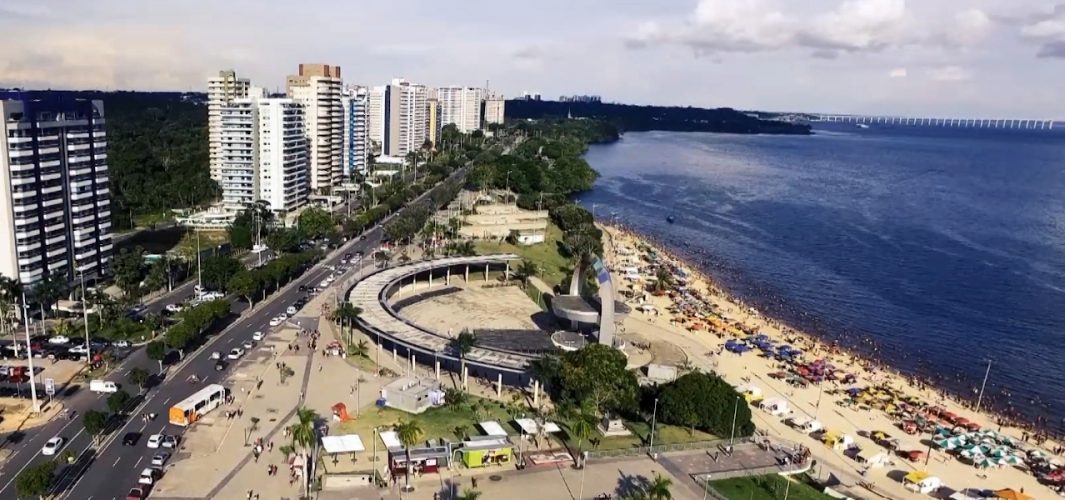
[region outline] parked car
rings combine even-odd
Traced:
[[[279,317],[275,317],[270,320],[269,324],[271,327],[275,327],[280,325],[284,320],[283,320]]]
[[[142,470],[140,475],[138,479],[138,483],[144,485],[153,485],[158,479],[161,476],[161,472],[157,469],[151,467],[147,467]]]
[[[286,314],[290,316],[292,316],[296,315],[298,311],[297,307],[293,306],[289,306],[286,310]]]
[[[257,341],[261,341],[264,339],[265,335],[262,331],[257,331],[253,333],[252,338],[253,340]]]
[[[153,434],[148,438],[147,445],[148,448],[155,449],[159,448],[163,440],[164,435],[160,434]]]
[[[172,435],[163,435],[162,440],[162,446],[165,448],[170,448],[172,449],[177,447],[179,442],[179,437]]]
[[[245,353],[244,349],[238,348],[233,348],[228,352],[227,358],[232,360],[236,360],[242,357]]]
[[[112,344],[116,347],[121,348],[129,348],[130,346],[130,342],[126,340],[117,340]]]
[[[225,370],[228,365],[227,364],[224,360],[217,360],[213,368],[217,371],[221,371]]]
[[[251,350],[255,347],[255,343],[253,341],[249,340],[244,342],[243,341],[242,347],[245,349]]]
[[[131,488],[127,494],[126,500],[142,500],[147,499],[152,487],[151,485],[139,485],[139,486]]]
[[[163,467],[170,458],[170,453],[165,451],[161,451],[153,456],[151,460],[151,465],[155,467]]]
[[[79,345],[69,348],[68,352],[73,354],[84,355],[89,353],[89,349],[84,345]]]
[[[288,315],[284,313],[280,314],[279,313],[278,317],[282,322],[287,320],[288,319]]]
[[[143,435],[139,432],[128,432],[123,436],[122,443],[125,446],[135,446],[141,437]]]
[[[184,311],[184,306],[178,302],[177,304],[169,304],[165,306],[165,310],[170,313],[178,313]]]
[[[216,351],[211,353],[210,358],[212,360],[218,360],[222,358],[222,356],[221,352]]]
[[[59,436],[55,436],[47,441],[43,447],[40,454],[48,456],[55,455],[65,442],[64,438]]]
[[[48,344],[59,345],[66,344],[70,342],[70,338],[66,336],[62,335],[56,335],[48,339]]]
[[[113,393],[117,392],[119,388],[113,381],[99,380],[92,380],[89,387],[91,392],[106,393]]]

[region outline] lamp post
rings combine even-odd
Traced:
[[[40,409],[36,394],[35,381],[35,374],[33,362],[33,356],[30,336],[29,319],[25,291],[23,291],[22,296],[23,313],[25,324],[25,332],[27,347],[27,354],[28,368],[30,380],[29,380],[31,392],[32,406],[33,413],[39,413]]]
[[[84,275],[84,271],[78,270],[80,277],[81,301],[81,307],[83,311],[84,328],[85,334],[86,362],[90,367],[92,363],[91,348],[89,338],[89,329],[87,308],[88,308],[85,290]]]
[[[586,461],[588,452],[584,451],[582,454],[581,480],[580,484],[578,499],[584,499],[583,495],[585,479],[586,465]]]
[[[734,412],[729,443],[729,451],[731,456],[731,449],[733,445],[735,433],[737,416],[738,414],[738,403],[740,398],[741,397],[737,396],[735,402],[734,408]]]
[[[704,482],[704,491],[703,500],[707,500],[709,488],[710,474],[706,474]]]
[[[659,399],[655,397],[653,409],[651,428],[650,430],[649,449],[649,453],[653,460],[654,456],[653,448],[654,444],[654,436],[656,424],[657,407]]]

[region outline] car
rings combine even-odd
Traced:
[[[222,358],[222,356],[221,352],[216,351],[211,353],[210,358],[212,360],[218,360]]]
[[[139,432],[128,432],[123,436],[122,443],[125,446],[135,446],[141,437],[143,435]]]
[[[49,338],[48,341],[49,344],[58,345],[66,344],[70,342],[70,338],[66,336],[62,335],[56,335]]]
[[[206,292],[202,294],[198,297],[200,301],[207,302],[224,298],[224,294],[221,292],[214,291],[210,292]]]
[[[64,445],[65,439],[59,436],[55,436],[47,441],[43,447],[40,454],[48,456],[55,455],[58,450]]]
[[[228,365],[224,360],[217,360],[213,368],[217,371],[222,371],[226,369]]]
[[[253,341],[249,340],[244,342],[243,341],[242,347],[249,350],[254,348],[255,347],[255,343]]]
[[[6,365],[2,365],[4,366],[0,366],[0,377],[5,377],[9,376],[10,368],[12,368]]]
[[[252,338],[253,340],[257,341],[261,341],[264,339],[265,335],[262,331],[257,331],[253,333]]]
[[[144,485],[151,485],[155,483],[161,475],[159,470],[151,467],[147,467],[142,470],[138,479],[138,483]]]
[[[170,448],[172,449],[177,447],[180,439],[176,436],[170,435],[163,435],[162,446],[166,448]]]
[[[147,499],[149,494],[151,490],[151,485],[140,485],[140,486],[131,488],[127,494],[126,500],[142,500]]]
[[[329,287],[331,283],[327,278],[319,283],[319,287],[320,289],[324,289]]]
[[[90,353],[88,347],[81,345],[76,346],[72,347],[68,350],[69,353],[82,355]]]
[[[183,311],[185,307],[181,304],[177,303],[175,304],[169,304],[165,306],[165,310],[170,313],[178,313]]]
[[[286,310],[286,314],[290,316],[292,316],[296,315],[298,311],[297,307],[294,304],[293,306],[289,306]]]
[[[129,348],[130,346],[131,345],[129,341],[125,340],[117,340],[113,343],[114,347],[123,348]]]
[[[288,319],[288,315],[284,313],[280,314],[277,316],[282,320],[280,321],[284,321]]]
[[[275,317],[270,320],[269,324],[271,327],[275,327],[280,325],[284,320],[280,319],[280,317]]]
[[[242,357],[245,353],[244,349],[238,348],[232,348],[227,355],[227,359],[236,360]]]
[[[148,448],[155,449],[159,448],[163,440],[164,435],[160,434],[153,434],[148,438],[147,445]]]
[[[151,460],[151,465],[155,467],[163,467],[171,456],[169,452],[161,451],[153,456]]]

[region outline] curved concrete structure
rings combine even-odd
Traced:
[[[569,294],[554,297],[551,305],[553,313],[558,317],[575,323],[598,324],[598,343],[613,346],[616,329],[616,315],[628,313],[628,307],[615,300],[615,294],[610,273],[600,258],[596,257],[591,262],[583,260],[575,269],[570,281]],[[598,294],[599,302],[598,307],[581,296],[580,289],[583,284],[583,274],[586,267],[590,267],[595,274],[598,284]]]
[[[461,363],[460,357],[449,348],[451,337],[420,326],[401,318],[389,303],[389,298],[403,285],[413,283],[417,291],[419,276],[426,279],[422,282],[426,288],[445,286],[453,278],[472,273],[488,272],[494,265],[497,271],[504,266],[509,269],[508,261],[521,259],[515,254],[498,254],[485,256],[453,257],[411,263],[382,270],[366,277],[355,284],[348,293],[348,300],[362,311],[357,321],[359,327],[370,334],[377,336],[379,347],[391,347],[393,356],[403,353],[405,360],[432,365],[437,362],[457,372]],[[539,356],[517,352],[476,346],[466,355],[465,360],[471,371],[502,375],[512,383],[523,383],[527,365]]]

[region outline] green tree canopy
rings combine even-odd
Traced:
[[[323,209],[315,207],[312,207],[305,210],[299,215],[298,222],[299,229],[307,238],[312,239],[330,238],[336,235],[336,225],[330,213]]]
[[[683,375],[673,382],[661,386],[658,393],[658,420],[664,423],[698,429],[720,436],[730,436],[734,412],[736,417],[736,436],[751,436],[755,430],[750,409],[745,399],[729,384],[717,375],[699,372],[694,372]]]
[[[230,255],[215,255],[203,260],[201,273],[203,285],[207,288],[213,290],[226,290],[230,279],[244,268],[238,259]]]
[[[635,373],[627,369],[627,359],[623,353],[609,345],[593,344],[577,351],[567,352],[562,355],[555,383],[549,384],[550,389],[558,392],[563,401],[574,405],[589,404],[600,414],[629,411],[635,409],[639,389]]]
[[[105,413],[95,410],[90,409],[85,412],[82,417],[85,430],[87,433],[94,437],[98,436],[105,430],[107,423],[107,416]]]
[[[56,462],[49,460],[26,468],[16,477],[16,490],[19,496],[31,497],[35,496],[42,497],[47,493],[54,479],[56,467]]]

